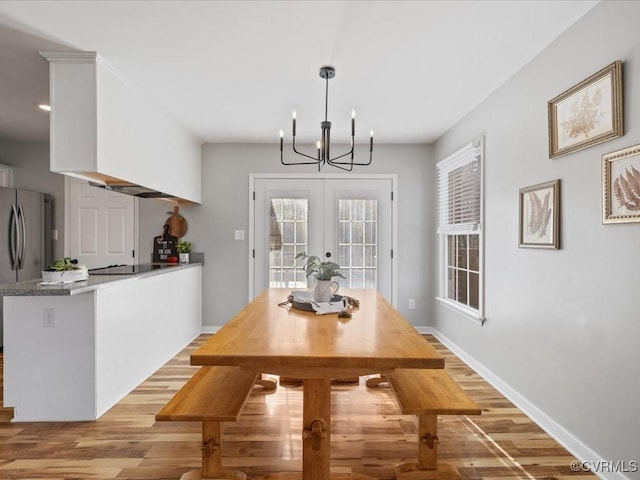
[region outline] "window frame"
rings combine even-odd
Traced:
[[[439,283],[437,300],[443,305],[483,325],[485,320],[484,289],[484,165],[485,161],[484,148],[484,137],[481,136],[465,145],[455,152],[437,163],[436,169],[437,193],[437,231],[439,247]],[[448,279],[449,237],[459,235],[473,235],[478,234],[478,269],[479,278],[478,287],[478,310],[450,298],[448,288]],[[448,188],[443,190],[443,176],[456,169],[469,164],[479,157],[480,183],[479,216],[478,223],[458,224],[449,224],[444,222],[443,204],[442,199],[448,197]]]

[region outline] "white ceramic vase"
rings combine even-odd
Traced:
[[[189,263],[189,253],[179,253],[179,259],[180,263]]]
[[[314,299],[315,302],[322,303],[329,302],[338,290],[340,285],[335,281],[329,280],[317,280],[316,278],[316,282],[313,293]]]

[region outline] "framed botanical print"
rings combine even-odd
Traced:
[[[580,150],[609,140],[623,135],[622,62],[618,60],[597,72],[578,84],[548,102],[549,142],[549,158],[553,158]]]
[[[640,222],[640,145],[631,147],[606,154],[602,156],[603,182],[603,223],[619,223]]]
[[[543,183],[520,189],[519,206],[519,247],[544,248],[556,249],[560,248],[560,179]]]

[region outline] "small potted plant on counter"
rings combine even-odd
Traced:
[[[68,283],[85,280],[88,278],[88,270],[86,266],[79,264],[77,259],[73,259],[66,257],[60,260],[57,260],[49,267],[45,270],[41,271],[43,283],[53,284]]]
[[[179,256],[180,263],[189,263],[189,254],[191,251],[191,242],[181,240],[176,243],[176,251],[178,252]]]

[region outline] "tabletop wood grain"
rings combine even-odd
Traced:
[[[266,373],[304,377],[329,378],[347,375],[363,375],[388,371],[398,368],[444,368],[444,359],[416,330],[412,325],[375,290],[348,290],[343,293],[358,298],[361,306],[352,310],[352,319],[340,319],[336,314],[322,315],[277,305],[290,294],[291,289],[267,289],[245,307],[191,356],[191,365],[234,365]]]

